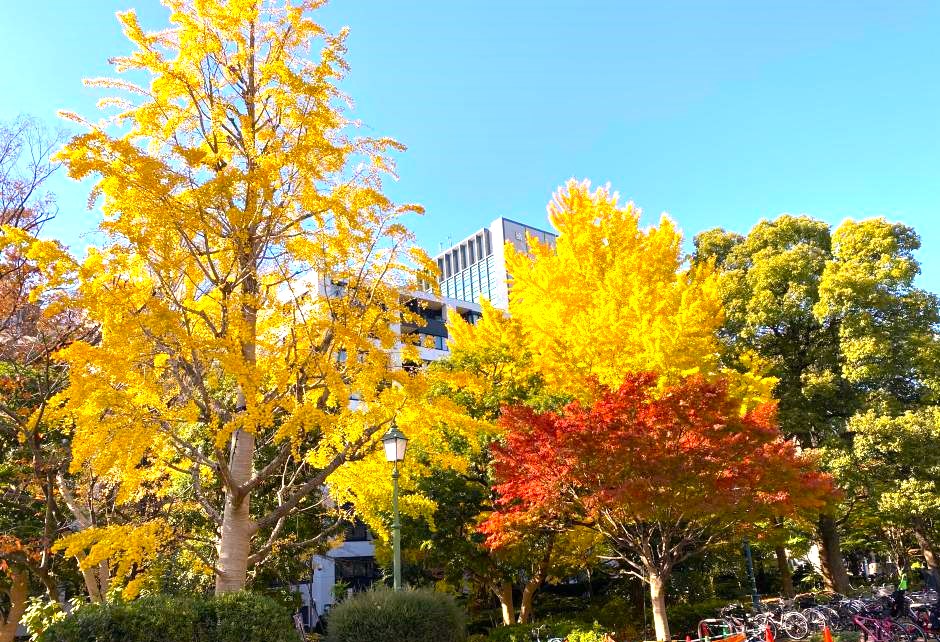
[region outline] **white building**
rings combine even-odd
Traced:
[[[554,246],[557,235],[500,216],[487,227],[481,229],[434,257],[440,273],[439,283],[441,295],[453,299],[478,303],[486,297],[496,308],[508,309],[509,275],[507,271],[504,250],[506,242],[511,243],[518,251],[528,251],[527,235]]]

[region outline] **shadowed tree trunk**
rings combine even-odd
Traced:
[[[779,546],[775,548],[775,553],[779,572],[781,579],[781,590],[784,597],[789,598],[794,597],[795,593],[793,582],[792,572],[790,568],[787,552],[783,546]]]
[[[547,543],[545,553],[538,563],[532,578],[526,584],[523,590],[518,621],[521,624],[530,623],[532,618],[534,595],[544,582],[548,573],[554,541],[554,535],[552,535]]]
[[[0,622],[0,642],[13,642],[21,618],[26,608],[26,602],[28,595],[28,577],[25,571],[10,570],[11,587],[6,592],[11,603],[9,611]]]
[[[81,570],[89,597],[94,602],[104,602],[110,583],[110,568],[107,560],[103,560],[97,566]],[[60,494],[73,517],[78,530],[85,530],[93,526],[92,517],[88,510],[77,501],[68,482],[61,472],[56,478],[56,484]],[[85,554],[81,554],[78,558],[80,565],[83,560]],[[58,595],[50,598],[58,600]]]
[[[927,533],[927,529],[922,522],[916,522],[913,529],[914,535],[923,555],[929,572],[934,578],[934,579],[940,587],[940,558],[937,553],[933,542]]]
[[[513,587],[511,582],[503,582],[492,588],[500,603],[502,619],[504,625],[512,625],[515,621],[515,610],[513,596]]]
[[[840,538],[835,518],[829,515],[820,515],[817,525],[817,531],[820,556],[821,569],[826,590],[848,595],[850,590],[849,579],[842,559]]]
[[[87,568],[82,568],[81,570],[89,597],[94,602],[104,602],[110,585],[110,571],[107,561],[102,561],[97,565]],[[82,553],[78,558],[80,565],[85,556]]]

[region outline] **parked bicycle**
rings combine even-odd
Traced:
[[[755,625],[763,630],[769,627],[775,638],[782,634],[793,640],[802,640],[808,637],[810,631],[810,627],[806,617],[800,612],[791,608],[782,602],[780,606],[755,615],[753,619]]]
[[[866,612],[854,616],[853,621],[860,634],[860,641],[865,642],[926,642],[927,636],[923,629],[914,623],[906,622],[897,622],[880,614]]]

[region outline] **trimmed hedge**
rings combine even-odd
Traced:
[[[327,642],[464,642],[466,638],[466,617],[463,609],[458,606],[452,596],[426,589],[396,591],[380,588],[355,595],[331,609],[327,621]]]
[[[106,604],[86,604],[75,610],[60,621],[53,624],[40,635],[39,642],[299,642],[299,637],[293,626],[291,615],[285,607],[270,597],[242,592],[211,598],[153,596],[141,598],[132,602],[118,602]]]

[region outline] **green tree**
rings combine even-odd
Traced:
[[[920,239],[911,227],[878,219],[844,222],[833,232],[827,223],[807,217],[784,215],[772,221],[761,221],[745,237],[716,228],[699,234],[695,241],[695,262],[713,262],[720,272],[726,319],[721,331],[725,363],[739,368],[758,359],[777,380],[774,393],[779,400],[780,424],[785,433],[806,448],[827,448],[828,453],[847,455],[846,425],[853,415],[870,410],[889,415],[934,402],[937,315],[937,299],[913,284],[920,267],[913,253],[920,247]],[[841,557],[839,525],[858,498],[850,495],[840,509],[822,515],[815,526],[826,587],[843,592],[848,589],[848,577]],[[845,490],[853,490],[851,483],[842,483]]]
[[[856,473],[864,477],[872,504],[881,520],[911,533],[920,549],[930,572],[940,581],[940,558],[936,543],[936,528],[940,521],[940,447],[940,408],[934,407],[905,412],[896,416],[884,415],[871,411],[854,416],[847,426],[853,436],[853,465]]]

